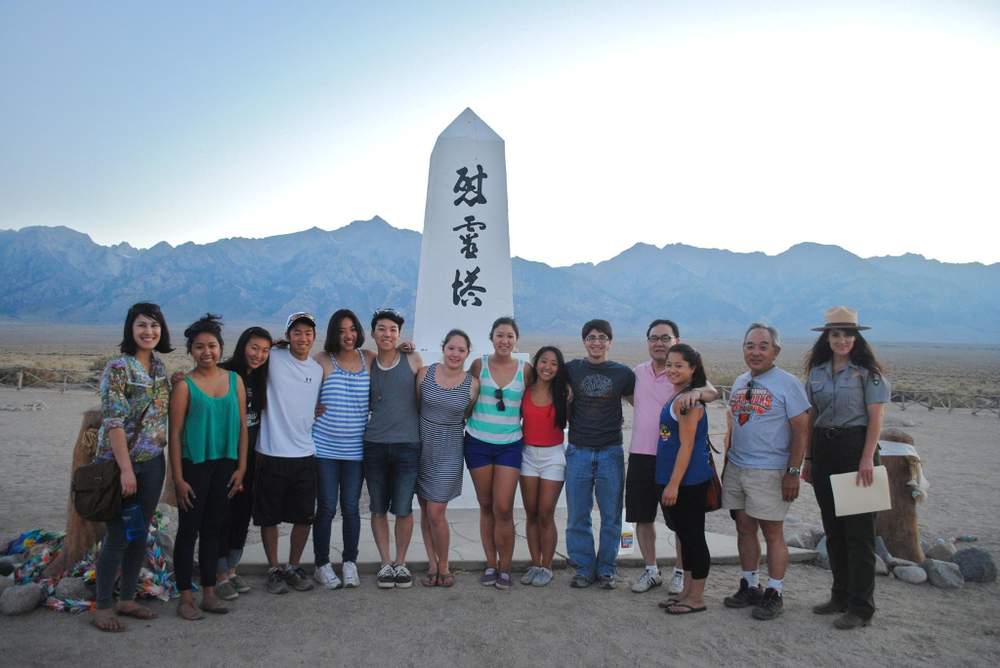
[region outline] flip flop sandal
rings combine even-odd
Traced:
[[[204,619],[204,615],[199,611],[198,607],[191,603],[180,603],[177,607],[177,616],[188,621],[194,621]]]
[[[670,607],[679,603],[680,599],[676,598],[669,598],[662,601],[657,604],[659,608],[666,609],[670,608]]]
[[[208,604],[203,600],[199,606],[201,610],[213,614],[228,614],[229,610],[227,606],[220,601]]]
[[[119,616],[129,617],[140,620],[150,620],[158,618],[158,613],[148,608],[138,605],[133,606],[135,607],[119,608],[116,611]]]
[[[704,606],[697,608],[684,603],[675,603],[665,610],[667,614],[677,616],[697,613],[705,611],[708,607]]]
[[[437,584],[438,586],[447,588],[452,587],[455,583],[455,579],[454,575],[450,572],[447,573],[439,574]]]
[[[421,580],[421,584],[426,587],[433,587],[439,584],[438,579],[439,575],[436,573],[428,572]]]
[[[89,623],[102,632],[116,633],[123,632],[127,629],[115,616],[111,615],[103,617],[92,616]]]

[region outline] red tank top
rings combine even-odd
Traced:
[[[563,444],[564,438],[564,432],[555,423],[556,414],[554,404],[550,404],[546,406],[537,406],[532,402],[530,389],[526,389],[521,405],[521,410],[523,422],[523,434],[525,444],[538,447],[549,447]]]

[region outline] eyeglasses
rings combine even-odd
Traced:
[[[494,396],[497,401],[497,409],[500,411],[505,411],[506,406],[505,405],[503,397],[503,391],[501,388],[497,388],[494,393]]]
[[[669,343],[677,339],[675,336],[668,334],[658,336],[656,335],[651,335],[647,337],[648,342],[652,343],[661,342],[665,343]]]
[[[589,343],[598,342],[606,343],[610,340],[608,336],[602,334],[600,335],[588,335],[584,340]]]
[[[754,387],[754,381],[750,380],[747,386],[745,394],[745,401],[749,402],[751,399]]]

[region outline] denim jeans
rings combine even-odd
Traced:
[[[135,598],[139,573],[145,559],[147,538],[146,533],[129,542],[125,536],[124,523],[120,517],[106,523],[106,535],[102,543],[96,566],[96,582],[97,588],[96,605],[98,609],[112,608],[115,579],[120,565],[122,573],[119,601],[130,601]],[[147,525],[156,509],[162,489],[165,475],[165,462],[162,454],[151,460],[132,464],[137,483],[136,495]]]
[[[420,441],[409,443],[380,443],[364,441],[364,476],[367,482],[370,501],[370,512],[374,515],[384,515],[390,512],[398,518],[409,516],[412,512],[412,504],[419,468],[422,445]]]
[[[615,563],[620,540],[624,482],[624,453],[621,445],[598,448],[581,447],[570,444],[566,449],[565,484],[568,514],[566,541],[569,556],[578,574],[592,579],[598,576],[612,577],[615,573]],[[595,494],[601,521],[598,550],[595,555],[591,516]]]
[[[313,530],[313,542],[316,568],[330,562],[329,558],[331,535],[331,524],[335,516],[339,497],[342,518],[343,560],[353,562],[357,560],[361,524],[359,506],[363,477],[363,461],[317,458],[317,510]]]

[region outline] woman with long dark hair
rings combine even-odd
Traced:
[[[705,611],[704,591],[710,564],[710,554],[705,535],[706,500],[712,477],[708,439],[708,422],[705,408],[700,402],[687,410],[682,409],[676,400],[691,389],[705,387],[707,382],[703,361],[699,353],[687,344],[674,344],[668,351],[666,375],[677,391],[673,399],[662,409],[660,421],[660,438],[658,442],[655,480],[661,491],[661,503],[666,509],[680,542],[684,572],[684,586],[677,598],[660,604],[671,615],[681,615]]]
[[[146,528],[155,510],[163,485],[165,470],[163,451],[167,444],[170,385],[163,363],[153,352],[164,354],[172,351],[168,328],[159,305],[144,302],[132,305],[126,316],[120,348],[121,356],[108,362],[102,374],[100,388],[102,423],[98,433],[96,460],[115,460],[119,466],[123,499],[133,498],[138,501]],[[106,532],[96,564],[96,607],[91,622],[101,631],[121,631],[125,628],[114,614],[147,620],[157,617],[155,612],[135,602],[137,583],[146,552],[146,530],[126,536],[124,520],[117,518],[106,523]],[[121,571],[121,586],[118,606],[113,610],[113,593],[119,567]]]
[[[230,498],[221,533],[216,591],[221,599],[230,600],[250,591],[250,586],[236,571],[241,560],[250,522],[253,498],[253,483],[256,460],[255,453],[261,413],[266,405],[267,363],[273,342],[271,334],[263,327],[251,326],[240,335],[231,357],[219,365],[223,369],[234,371],[243,381],[246,394],[247,457],[247,473],[243,481],[243,491]]]
[[[542,346],[533,357],[534,377],[526,392],[521,405],[522,423],[525,444],[523,452],[520,476],[521,495],[526,513],[526,534],[532,564],[520,580],[523,585],[545,586],[553,579],[552,563],[558,538],[554,515],[556,505],[564,484],[566,463],[564,445],[568,408],[571,393],[564,358],[559,348],[552,346]]]
[[[866,513],[836,517],[829,475],[856,472],[857,485],[870,486],[873,480],[873,470],[878,461],[877,446],[883,420],[885,404],[890,400],[890,385],[884,374],[884,369],[860,331],[870,329],[859,325],[858,312],[844,305],[826,310],[826,324],[813,330],[822,332],[806,358],[806,390],[813,407],[813,424],[810,450],[803,467],[803,479],[812,483],[822,516],[833,577],[830,600],[813,608],[814,613],[824,615],[841,614],[833,623],[839,629],[849,629],[868,625],[874,612],[875,551],[875,513]]]

